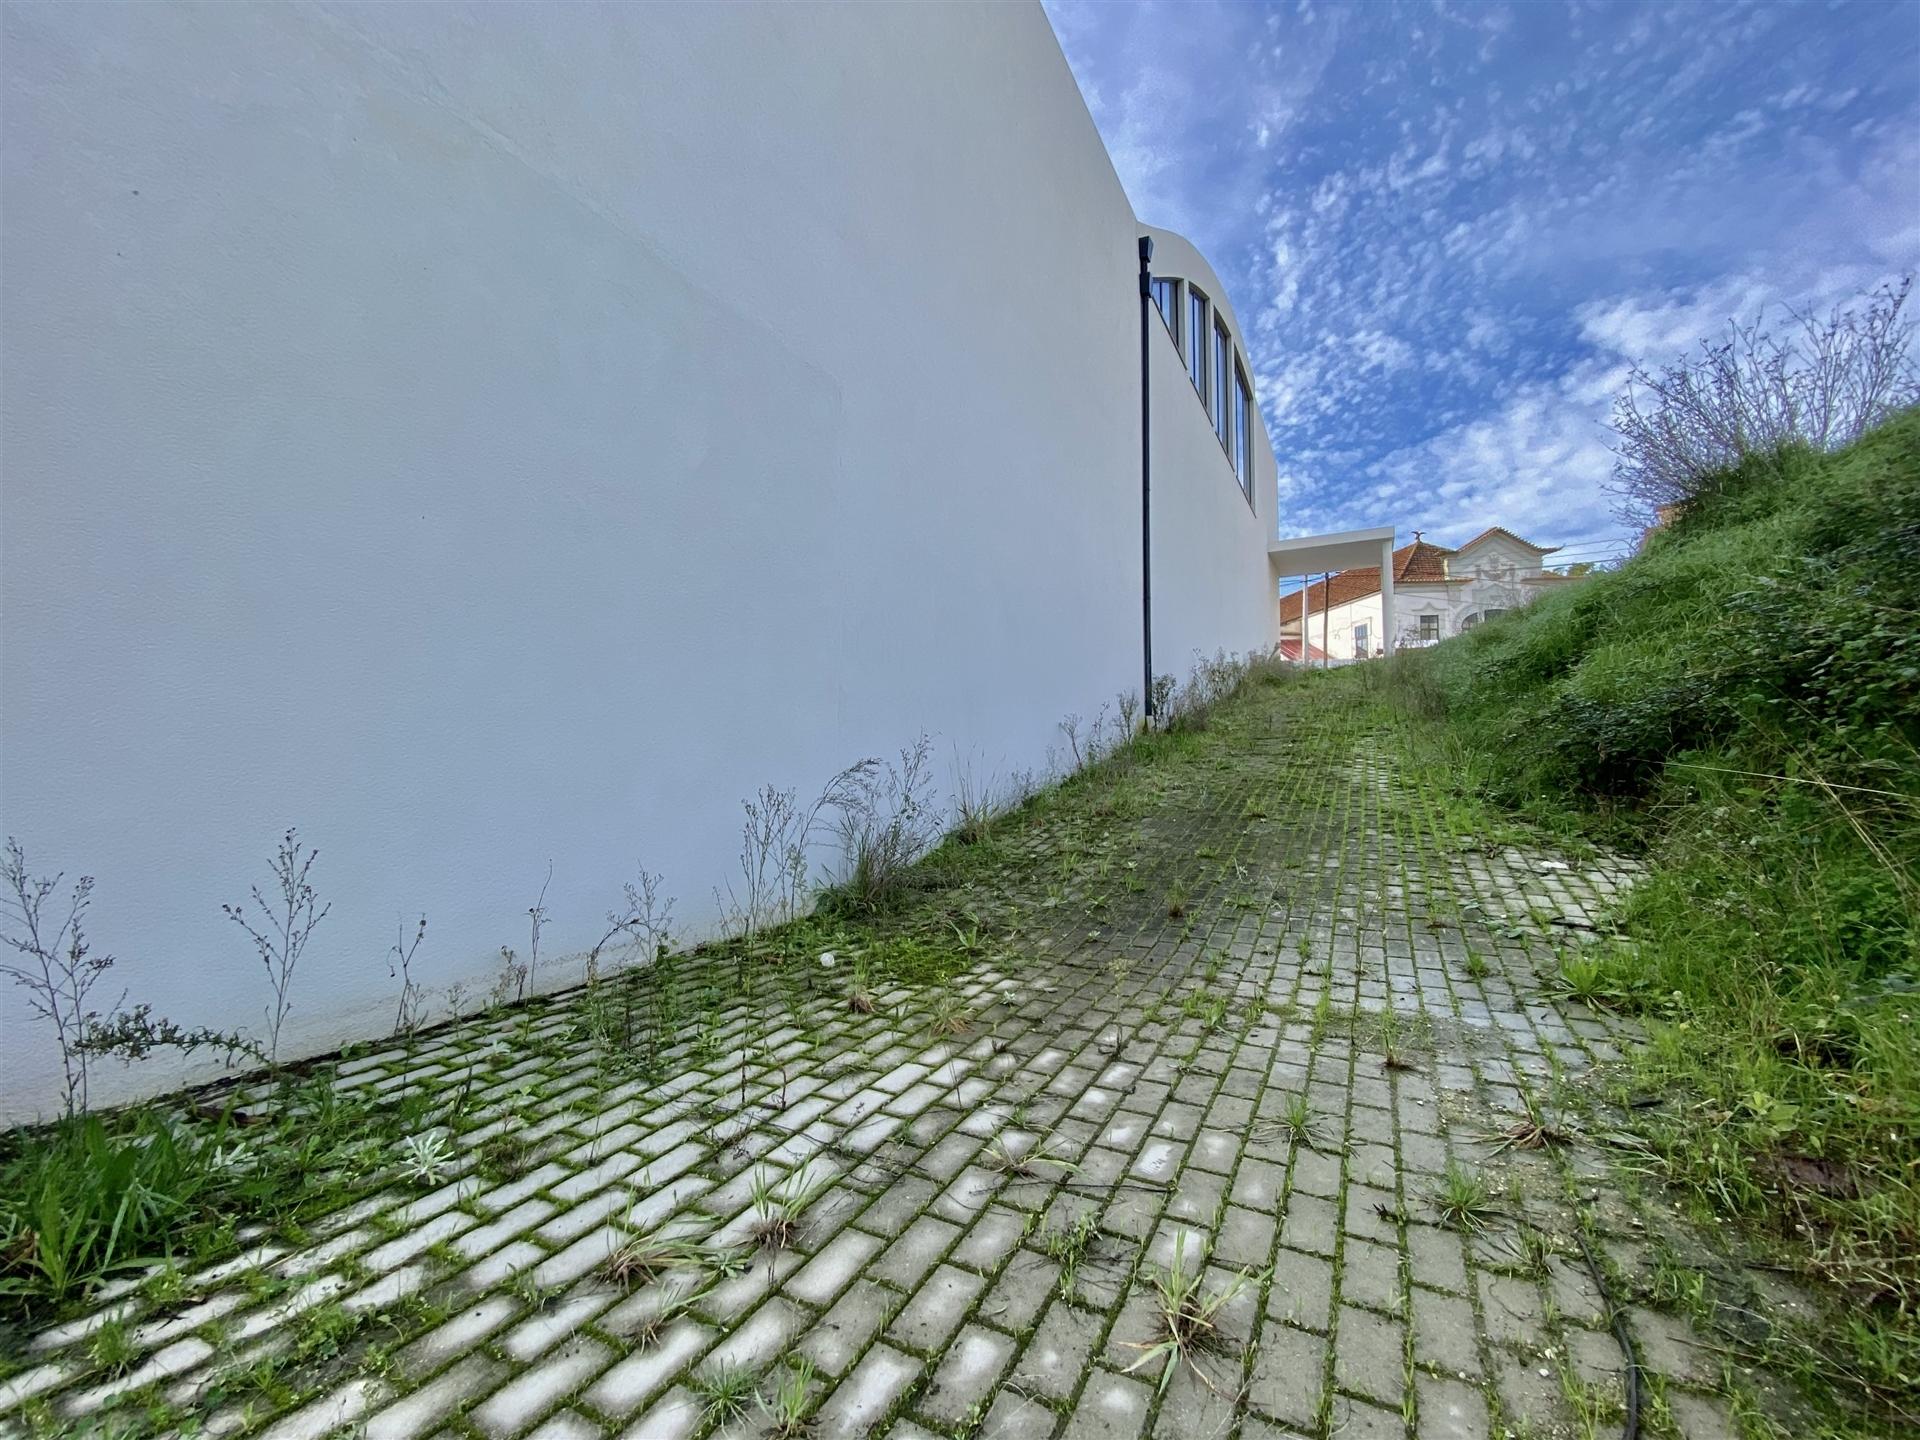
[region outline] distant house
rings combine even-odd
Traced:
[[[1429,645],[1526,604],[1547,588],[1568,582],[1569,576],[1543,564],[1558,546],[1539,546],[1495,525],[1454,550],[1427,542],[1417,530],[1413,542],[1392,552],[1396,644],[1403,646]],[[1336,659],[1365,658],[1384,653],[1380,567],[1370,566],[1339,571],[1328,578],[1280,598],[1280,628],[1283,650],[1298,650],[1304,626],[1306,641],[1316,659],[1321,650]]]

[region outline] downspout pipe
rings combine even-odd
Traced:
[[[1151,405],[1149,359],[1152,239],[1145,235],[1138,237],[1141,407],[1141,517],[1142,573],[1143,702],[1145,715],[1149,723],[1155,716],[1154,677],[1152,658],[1151,537],[1150,480],[1151,476],[1150,413]]]

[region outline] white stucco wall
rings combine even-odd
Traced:
[[[1307,618],[1307,641],[1337,660],[1355,658],[1354,631],[1357,624],[1368,625],[1370,651],[1382,645],[1382,603],[1379,593],[1371,596],[1331,607],[1323,624],[1322,611],[1317,607],[1311,610]],[[1396,609],[1403,628],[1408,624],[1404,609],[1409,586],[1396,586]],[[1299,634],[1299,621],[1292,621],[1283,627],[1287,635]]]
[[[1257,403],[1251,409],[1254,474],[1250,500],[1158,312],[1149,315],[1149,366],[1153,437],[1154,670],[1184,680],[1198,655],[1270,648],[1277,637],[1269,582],[1249,584],[1241,556],[1263,555],[1274,528],[1278,469]],[[1153,273],[1197,282],[1218,308],[1250,377],[1243,332],[1224,288],[1208,263],[1188,241],[1172,232],[1142,225],[1155,244]],[[1249,636],[1244,642],[1222,637]]]
[[[258,962],[218,906],[243,896],[289,823],[322,850],[315,877],[332,905],[298,980],[284,1049],[312,1053],[388,1025],[395,991],[383,957],[402,918],[428,914],[424,981],[486,983],[552,864],[547,954],[578,952],[639,861],[665,873],[687,929],[706,929],[738,848],[739,798],[767,781],[811,791],[841,765],[928,732],[983,771],[1042,765],[1060,719],[1139,684],[1137,224],[1038,7],[929,6],[23,6],[0,11],[0,823],[43,869],[97,875],[94,936],[121,959],[112,984],[184,1023],[259,1027],[268,991]],[[1270,643],[1271,456],[1251,514],[1223,467],[1156,399],[1157,668]],[[51,1101],[53,1052],[10,993],[0,997],[0,1105],[20,1117]],[[100,1081],[158,1089],[183,1075],[159,1063]]]

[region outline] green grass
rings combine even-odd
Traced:
[[[709,1426],[720,1427],[743,1419],[748,1415],[756,1397],[758,1381],[754,1374],[743,1366],[725,1365],[715,1370],[696,1373],[689,1382],[690,1387],[702,1402],[702,1421]]]
[[[1450,1161],[1430,1198],[1431,1207],[1442,1224],[1459,1231],[1474,1232],[1481,1229],[1492,1210],[1492,1189],[1484,1174],[1468,1170],[1456,1161]]]
[[[1044,790],[1021,778],[988,826],[950,837],[918,862],[897,902],[871,914],[822,911],[742,940],[704,943],[573,992],[495,1007],[491,1041],[468,1045],[456,1072],[394,1094],[338,1082],[338,1060],[386,1048],[382,1040],[221,1093],[163,1098],[127,1110],[0,1134],[0,1374],[33,1334],[97,1306],[100,1283],[144,1269],[129,1318],[82,1345],[88,1370],[106,1376],[142,1364],[139,1330],[196,1299],[185,1278],[262,1240],[292,1248],[311,1246],[326,1219],[378,1192],[403,1193],[470,1173],[497,1183],[525,1174],[561,1141],[538,1138],[568,1086],[551,1073],[577,1056],[593,1059],[587,1081],[600,1090],[661,1079],[669,1068],[755,1048],[755,1024],[794,1025],[809,1037],[827,1010],[898,1011],[887,1026],[925,1020],[958,1039],[977,1029],[997,1038],[1011,1001],[961,980],[983,965],[1016,974],[1027,966],[1048,893],[1074,905],[1112,904],[1116,926],[1153,917],[1165,874],[1135,823],[1150,813],[1211,814],[1205,771],[1270,726],[1271,686],[1297,684],[1257,664],[1211,714],[1189,705],[1179,733],[1148,733]],[[257,1422],[301,1402],[348,1369],[379,1375],[393,1350],[430,1322],[403,1304],[369,1321],[335,1303],[303,1319],[302,1338],[267,1357],[221,1364],[218,1396],[246,1403]],[[745,1274],[769,1246],[787,1242],[819,1190],[804,1174],[776,1184],[760,1176],[756,1244],[721,1250],[688,1237],[625,1235],[599,1277],[625,1289],[659,1282],[668,1297],[641,1322],[634,1343],[647,1345],[707,1292],[677,1288],[682,1276],[704,1287]],[[733,1425],[759,1397],[738,1374],[709,1376],[709,1420]],[[1065,1151],[1044,1144],[1007,1159],[1021,1177],[1055,1183],[1075,1170]],[[789,1375],[768,1419],[782,1434],[803,1431],[815,1397]],[[533,1314],[549,1312],[564,1296],[522,1269],[499,1286]],[[287,1277],[248,1268],[230,1280],[249,1304],[273,1304],[294,1287]],[[172,1412],[137,1413],[140,1396],[115,1410],[112,1433],[131,1435],[179,1429]],[[1060,1243],[1067,1287],[1094,1238],[1091,1211]],[[330,1262],[329,1274],[354,1286],[375,1279],[356,1255]],[[503,1089],[498,1071],[538,1057],[542,1073]],[[1197,1012],[1210,1029],[1226,1021],[1224,995]],[[383,1241],[400,1228],[391,1210],[366,1222]],[[565,1102],[571,1114],[591,1113],[594,1100],[574,1092]],[[453,1264],[451,1248],[428,1250],[436,1264]],[[707,1117],[724,1151],[719,1114]]]
[[[49,1126],[0,1134],[0,1326],[36,1323],[81,1300],[96,1282],[129,1270],[232,1253],[240,1225],[251,1221],[297,1235],[300,1223],[378,1186],[383,1168],[407,1163],[405,1145],[430,1101],[421,1096],[390,1102],[368,1094],[346,1096],[324,1081],[287,1078],[267,1105],[249,1113],[245,1126],[225,1113],[180,1113],[163,1102],[113,1114],[77,1116]]]
[[[1148,1340],[1124,1343],[1142,1353],[1126,1372],[1145,1369],[1152,1378],[1157,1367],[1156,1393],[1164,1397],[1180,1368],[1187,1368],[1204,1388],[1217,1394],[1219,1385],[1201,1363],[1209,1354],[1224,1354],[1230,1350],[1222,1331],[1221,1314],[1244,1289],[1259,1287],[1266,1276],[1242,1269],[1223,1286],[1207,1292],[1201,1288],[1207,1265],[1204,1253],[1190,1265],[1186,1256],[1186,1234],[1183,1230],[1177,1237],[1170,1265],[1164,1272],[1149,1273],[1157,1332]]]
[[[1668,1102],[1638,1116],[1666,1170],[1707,1214],[1742,1217],[1801,1269],[1838,1287],[1849,1321],[1835,1329],[1830,1387],[1855,1389],[1893,1417],[1920,1415],[1920,859],[1920,413],[1908,412],[1838,455],[1789,452],[1745,464],[1661,531],[1628,563],[1425,652],[1410,652],[1356,674],[1400,719],[1417,781],[1444,797],[1463,833],[1483,831],[1503,807],[1566,836],[1585,836],[1641,853],[1650,866],[1616,915],[1622,938],[1565,960],[1549,988],[1589,1004],[1642,1012],[1651,1028],[1635,1083]]]

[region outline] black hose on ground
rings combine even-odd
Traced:
[[[1582,1228],[1576,1228],[1575,1233],[1588,1271],[1599,1292],[1615,1337],[1623,1352],[1626,1363],[1626,1418],[1621,1440],[1636,1440],[1639,1434],[1642,1390],[1641,1371],[1624,1312],[1615,1302],[1604,1275],[1594,1257]]]

